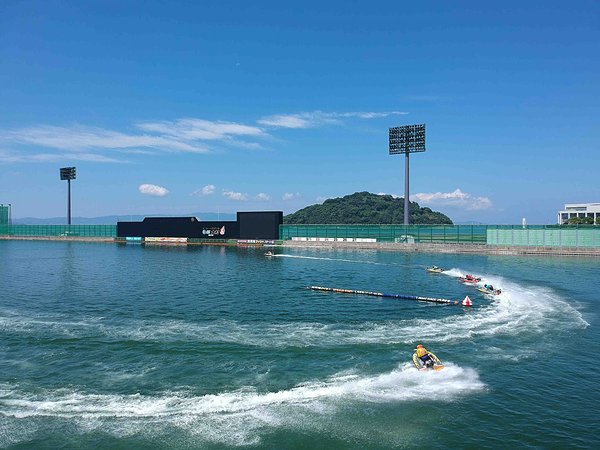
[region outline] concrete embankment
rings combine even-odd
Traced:
[[[423,243],[414,244],[381,242],[349,242],[327,241],[283,241],[282,248],[328,248],[351,249],[368,249],[382,251],[415,252],[426,253],[464,253],[498,255],[537,255],[560,256],[589,256],[600,257],[600,248],[571,247],[495,246],[483,244]],[[115,243],[116,241],[113,237],[43,236],[12,236],[0,235],[0,240],[25,240],[46,241]],[[153,245],[161,245],[159,242]]]
[[[416,252],[427,253],[465,253],[499,255],[541,255],[564,256],[593,256],[600,257],[600,248],[568,247],[543,247],[521,246],[493,246],[484,244],[420,243],[416,244],[398,243],[385,243],[341,242],[331,241],[327,242],[311,241],[284,241],[283,246],[290,248],[329,248],[352,249],[369,249],[383,251]]]

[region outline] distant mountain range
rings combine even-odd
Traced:
[[[145,215],[114,215],[95,217],[72,217],[72,225],[115,225],[119,221],[140,221],[147,217],[160,217],[175,216],[171,214],[160,215],[162,214],[149,214]],[[17,218],[12,218],[12,224],[18,224],[41,225],[65,225],[68,219],[64,217],[40,218],[29,217]],[[176,215],[179,217],[195,217],[203,221],[215,221],[219,220],[228,221],[236,221],[236,213],[218,213],[196,212],[194,213]]]

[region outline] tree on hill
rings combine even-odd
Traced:
[[[284,223],[291,224],[402,224],[404,220],[404,198],[395,198],[390,195],[379,195],[366,192],[358,192],[339,198],[329,199],[321,204],[309,206],[284,217]],[[441,213],[433,211],[427,207],[422,208],[415,202],[409,202],[410,224],[453,224],[450,218]]]

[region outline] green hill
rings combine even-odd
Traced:
[[[366,192],[358,192],[341,198],[329,199],[321,204],[309,206],[284,217],[284,223],[291,224],[402,224],[404,220],[404,198],[395,198],[390,195],[379,195]],[[442,213],[436,212],[426,207],[422,208],[415,202],[409,202],[410,224],[452,224],[451,219]]]

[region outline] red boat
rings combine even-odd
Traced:
[[[464,277],[459,278],[460,281],[464,283],[473,283],[473,284],[477,283],[481,281],[481,278],[472,276],[473,275],[467,275]]]

